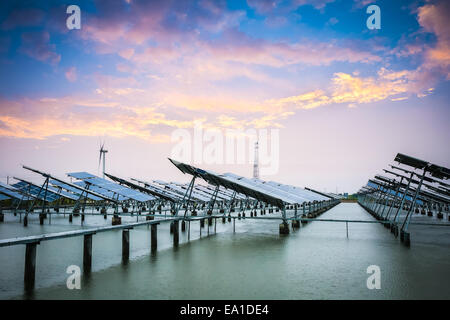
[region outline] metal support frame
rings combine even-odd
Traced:
[[[419,184],[417,188],[416,189],[412,202],[410,206],[407,214],[402,225],[401,230],[402,231],[406,232],[408,227],[411,215],[411,213],[413,209],[413,204],[415,204],[422,185],[425,177],[426,172],[427,172],[425,168],[421,177]]]
[[[409,187],[413,178],[414,174],[414,172],[411,172],[410,178],[409,178],[407,186],[403,194],[401,202],[398,209],[397,210],[393,220],[394,224],[396,224],[398,220],[400,210],[403,210],[403,207],[405,199],[409,189]]]

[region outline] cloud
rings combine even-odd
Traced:
[[[426,5],[418,9],[418,21],[425,31],[434,33],[437,39],[436,45],[432,48],[428,48],[425,52],[425,68],[434,68],[438,69],[446,75],[447,79],[450,79],[450,22],[448,18],[450,15],[450,2],[446,1],[440,2],[442,3]]]
[[[76,69],[75,67],[71,67],[65,72],[65,76],[67,80],[71,82],[75,82],[77,79],[77,74]]]
[[[265,14],[269,13],[275,9],[276,7],[277,9],[277,3],[281,1],[267,0],[247,0],[247,4],[250,8],[254,9],[257,13],[261,14]]]
[[[393,101],[408,99],[405,96],[397,97],[401,94],[410,94],[415,93],[415,84],[417,76],[416,72],[408,70],[396,71],[392,71],[382,68],[378,72],[376,77],[360,77],[356,74],[351,74],[340,72],[335,73],[331,81],[331,85],[328,92],[320,89],[284,98],[267,100],[266,103],[280,110],[299,109],[312,109],[333,104],[346,104],[350,107],[354,107],[358,104],[363,104],[381,101],[389,98]],[[422,97],[432,92],[429,88],[426,92],[422,92],[417,96]]]
[[[293,1],[294,7],[296,7],[297,8],[304,5],[310,5],[317,9],[322,9],[329,3],[331,3],[335,1],[336,0],[295,0]]]
[[[58,135],[93,136],[106,135],[114,137],[121,137],[132,136],[154,142],[169,142],[171,137],[153,131],[152,127],[163,125],[175,128],[193,127],[193,120],[184,120],[169,119],[162,113],[151,107],[129,107],[121,105],[110,105],[106,102],[101,100],[84,101],[76,97],[57,98],[33,100],[31,99],[23,99],[16,101],[0,100],[0,136],[20,138],[43,139],[51,136]]]
[[[37,31],[35,32],[28,32],[22,33],[22,43],[19,49],[19,51],[35,59],[43,62],[47,62],[54,65],[58,64],[61,59],[61,55],[55,52],[55,45],[50,43],[50,36],[48,32],[44,31]]]
[[[338,23],[339,21],[337,18],[333,17],[329,19],[327,23],[329,25],[334,25]]]
[[[323,42],[305,41],[291,44],[283,42],[271,42],[259,39],[253,39],[242,33],[235,31],[230,31],[224,35],[225,41],[218,43],[203,43],[201,46],[217,59],[232,61],[248,64],[256,64],[274,67],[281,67],[294,64],[303,64],[316,66],[323,65],[328,65],[333,62],[339,61],[368,63],[376,61],[381,61],[381,58],[366,51],[354,49],[350,47],[341,47],[334,41]]]

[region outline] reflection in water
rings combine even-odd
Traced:
[[[216,235],[210,228],[210,236],[206,236],[206,224],[199,239],[199,222],[191,223],[191,241],[187,243],[187,232],[180,234],[180,246],[173,249],[168,223],[158,226],[158,252],[150,255],[150,231],[145,227],[130,230],[130,261],[124,265],[121,261],[121,233],[116,231],[96,234],[93,239],[93,271],[89,278],[83,275],[82,290],[68,290],[65,285],[66,277],[65,270],[69,264],[82,265],[82,238],[71,238],[41,243],[38,247],[35,299],[381,299],[450,298],[449,279],[450,256],[448,246],[428,243],[415,243],[412,235],[412,248],[406,248],[383,227],[377,224],[349,224],[349,238],[346,237],[345,223],[311,222],[284,238],[278,235],[278,221],[256,220],[236,220],[236,234],[231,223],[222,224],[218,219]],[[0,271],[0,298],[25,298],[22,294],[23,261],[24,251],[22,247],[1,248]],[[320,218],[372,220],[371,216],[355,203],[342,203],[324,214]],[[381,269],[381,290],[370,290],[366,288],[367,268],[371,265],[378,265]],[[45,225],[39,232],[53,232],[67,229],[66,221],[54,219],[51,226]],[[6,223],[0,227],[1,234],[11,228],[24,229],[16,223]],[[97,217],[88,217],[87,222],[94,224]]]

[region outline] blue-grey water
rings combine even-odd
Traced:
[[[199,222],[191,222],[191,240],[187,242],[187,232],[180,232],[180,244],[178,248],[173,248],[168,224],[158,225],[158,253],[150,255],[150,230],[145,226],[130,230],[130,261],[125,265],[121,263],[121,230],[99,233],[93,236],[93,271],[90,276],[83,276],[80,290],[69,290],[66,286],[66,268],[70,265],[82,266],[82,237],[70,238],[42,242],[37,248],[36,277],[36,288],[32,297],[36,299],[450,299],[450,227],[411,226],[411,247],[407,248],[386,229],[378,224],[350,223],[347,237],[345,223],[325,222],[311,222],[287,236],[280,236],[278,232],[279,220],[236,220],[236,234],[231,223],[222,224],[220,218],[217,222],[217,233],[212,226],[208,236],[206,224],[199,238]],[[0,299],[21,299],[26,297],[23,292],[23,278],[25,245],[0,248]],[[6,221],[0,224],[0,237],[5,238],[75,229],[80,229],[80,217],[74,217],[73,223],[69,225],[67,217],[52,217],[51,226],[47,221],[41,227],[35,217],[25,229],[13,215],[5,215]],[[319,218],[369,220],[375,220],[356,203],[342,203],[323,214]],[[378,265],[381,271],[381,289],[368,290],[366,283],[368,276],[367,267],[371,265]],[[105,223],[102,217],[87,215],[83,228],[110,224],[110,216]],[[418,215],[417,220],[432,221],[437,219]],[[123,222],[135,222],[136,217],[123,217]]]

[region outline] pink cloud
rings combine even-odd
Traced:
[[[75,82],[77,79],[77,72],[75,67],[71,67],[65,72],[65,76],[67,80],[71,82]]]
[[[450,72],[450,22],[448,18],[450,15],[450,2],[444,1],[435,5],[426,5],[418,9],[418,21],[423,28],[428,32],[434,33],[437,38],[437,42],[434,48],[430,48],[425,52],[426,62],[430,67],[436,67],[442,70],[449,78]]]

